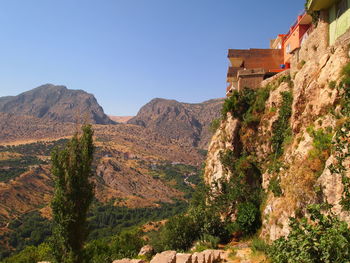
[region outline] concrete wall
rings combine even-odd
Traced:
[[[336,5],[333,5],[329,10],[329,21],[330,25],[329,32],[329,41],[330,45],[333,45],[339,36],[343,35],[350,27],[350,8],[344,13],[339,17],[337,17],[337,14]],[[348,4],[348,7],[350,7],[350,0],[347,0]]]

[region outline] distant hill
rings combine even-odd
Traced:
[[[93,95],[81,90],[72,90],[68,89],[64,86],[56,86],[51,84],[47,84],[20,94],[16,96],[0,97],[0,112],[18,115],[27,115],[46,120],[77,123],[89,122],[95,124],[115,124],[104,112],[102,108],[98,103],[96,99]]]
[[[113,116],[109,115],[108,117],[114,121],[120,123],[126,123],[135,116]]]
[[[215,99],[200,103],[193,104],[187,103],[182,103],[174,100],[170,100],[157,98],[151,101],[141,108],[136,117],[135,117],[128,121],[129,124],[135,124],[144,127],[153,133],[157,133],[174,140],[178,141],[183,144],[206,149],[211,136],[209,129],[209,126],[212,120],[220,117],[220,110],[224,99]]]

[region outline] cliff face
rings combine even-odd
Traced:
[[[0,98],[0,112],[18,115],[27,115],[46,120],[62,122],[68,122],[79,123],[88,122],[96,124],[112,124],[114,123],[105,113],[93,95],[81,90],[70,90],[63,86],[58,86],[47,84],[34,89],[12,97],[4,97]]]
[[[210,122],[220,116],[220,110],[223,100],[221,99],[212,100],[196,104],[182,103],[174,100],[158,99],[154,99],[141,108],[137,116],[128,121],[129,124],[135,124],[145,127],[151,133],[157,133],[173,140],[177,140],[180,144],[199,147],[200,148],[207,148],[207,146],[211,136],[209,128]]]
[[[270,241],[289,234],[289,217],[298,217],[306,214],[306,207],[310,204],[327,202],[333,206],[331,210],[342,219],[350,223],[350,213],[343,209],[341,201],[344,196],[344,186],[342,182],[342,175],[330,170],[330,166],[336,164],[337,154],[333,144],[336,140],[339,129],[344,121],[344,116],[339,114],[342,102],[344,105],[344,95],[339,87],[342,79],[342,70],[349,61],[349,53],[350,33],[345,34],[336,44],[330,47],[326,46],[327,30],[326,25],[321,22],[302,47],[293,58],[291,70],[279,74],[262,82],[261,87],[269,87],[269,96],[265,103],[265,110],[259,117],[259,121],[255,127],[249,127],[229,113],[213,137],[209,147],[205,173],[205,180],[209,185],[220,178],[230,177],[230,173],[223,167],[220,156],[228,150],[235,151],[241,148],[255,156],[262,173],[262,188],[266,194],[261,204],[262,222],[261,236]],[[285,102],[287,93],[292,95],[292,101],[290,105],[291,115],[283,119],[284,115],[288,106]],[[278,137],[284,122],[288,126],[284,131],[282,143],[278,144]],[[349,161],[345,159],[343,164],[345,168],[344,175],[350,177]],[[275,148],[282,149],[280,153]]]

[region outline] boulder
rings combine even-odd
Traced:
[[[213,250],[206,250],[202,252],[204,255],[205,259],[205,263],[213,263]]]
[[[206,263],[206,261],[205,254],[202,252],[196,252],[193,254],[193,258],[194,256],[197,260],[197,263]],[[194,263],[193,261],[192,263]]]
[[[222,250],[209,249],[202,252],[205,254],[206,262],[207,263],[214,262],[218,262],[222,260],[225,252],[226,251]]]
[[[192,263],[192,255],[190,254],[181,253],[177,253],[176,256],[176,263]]]
[[[153,256],[154,254],[154,248],[150,245],[146,245],[142,247],[138,255],[141,256]]]
[[[140,259],[133,259],[123,258],[125,259],[118,260],[114,260],[113,263],[145,263],[145,261]]]
[[[195,252],[193,255],[192,253],[191,263],[198,263],[198,256]]]
[[[157,253],[151,261],[150,263],[176,263],[176,251],[165,251],[161,253]]]

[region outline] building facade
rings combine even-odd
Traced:
[[[328,13],[329,27],[329,45],[333,45],[337,39],[347,31],[350,27],[350,0],[310,0],[308,4],[308,9],[310,12],[317,11],[325,11]]]

